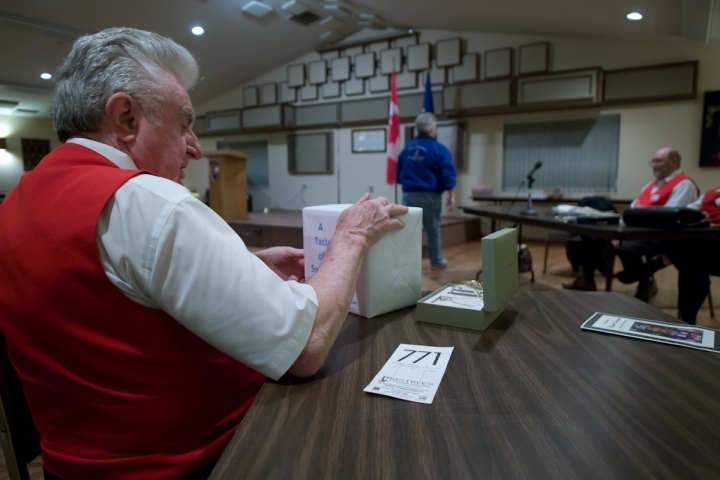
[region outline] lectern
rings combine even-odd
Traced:
[[[204,155],[209,159],[209,206],[226,221],[235,220],[247,220],[248,216],[247,207],[247,179],[246,162],[249,157],[248,154],[234,150],[207,151]]]

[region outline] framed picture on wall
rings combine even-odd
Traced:
[[[353,130],[352,133],[352,153],[371,153],[386,152],[386,128],[381,128],[379,129]]]
[[[702,125],[700,156],[699,166],[703,167],[712,166],[720,166],[720,91],[704,92],[704,103]]]

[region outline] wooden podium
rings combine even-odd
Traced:
[[[247,203],[247,179],[246,162],[249,157],[248,154],[234,150],[216,150],[203,153],[209,159],[209,206],[226,221],[235,220],[248,220]]]

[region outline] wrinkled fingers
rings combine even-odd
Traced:
[[[408,207],[403,205],[395,204],[390,204],[385,207],[387,212],[390,217],[394,217],[406,214],[408,213]]]

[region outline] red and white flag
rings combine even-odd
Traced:
[[[397,143],[399,136],[399,117],[398,98],[395,72],[393,71],[391,75],[391,92],[389,112],[389,128],[387,150],[387,163],[386,182],[390,185],[396,184],[396,170],[398,159]]]

